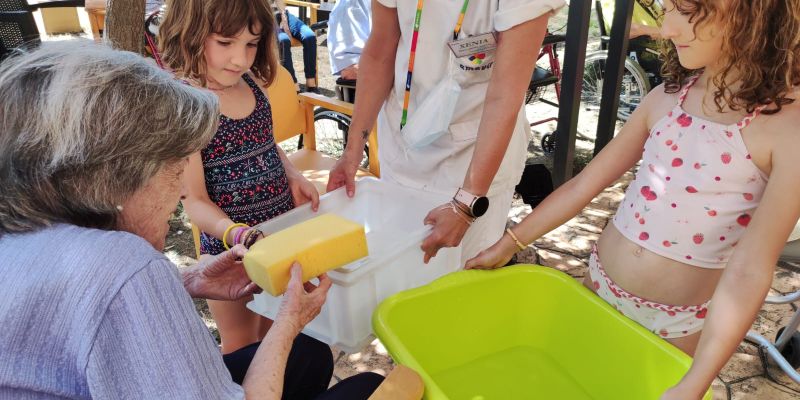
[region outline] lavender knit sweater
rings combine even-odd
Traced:
[[[98,398],[103,399],[203,399],[244,398],[242,388],[232,382],[215,342],[197,314],[175,266],[143,239],[131,234],[81,228],[69,225],[58,225],[32,233],[0,236],[0,399]]]

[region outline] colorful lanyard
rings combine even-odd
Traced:
[[[415,59],[416,50],[418,38],[424,0],[418,0],[411,45],[408,70],[405,91],[404,102],[400,127],[401,131],[406,124],[410,99],[411,85]],[[469,0],[464,0],[453,34],[453,40],[456,40],[460,32],[466,11],[468,7]]]

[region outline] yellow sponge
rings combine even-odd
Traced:
[[[364,227],[356,222],[331,214],[324,214],[268,236],[254,244],[246,254],[243,260],[246,271],[251,280],[267,292],[275,296],[282,294],[286,290],[290,276],[290,267],[296,261],[303,266],[303,283],[325,272],[342,266],[368,255],[367,243]]]

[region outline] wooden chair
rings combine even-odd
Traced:
[[[107,0],[79,0],[85,3],[84,8],[89,17],[90,26],[92,31],[93,37],[96,41],[102,41],[102,32],[104,29],[104,24],[106,13],[106,4]],[[164,0],[143,0],[145,3],[145,16],[150,15],[164,4]]]
[[[94,39],[99,41],[103,38],[101,32],[104,28],[104,23],[106,11],[106,0],[85,0],[85,10],[89,16],[90,25]],[[317,12],[319,8],[319,4],[296,0],[285,0],[288,6],[298,7],[307,11],[311,24],[317,23]],[[291,38],[293,46],[301,46],[300,42],[293,38]]]
[[[301,17],[307,13],[309,20],[309,26],[318,23],[317,13],[319,9],[320,4],[305,1],[295,0],[285,0],[286,5],[289,6],[298,7],[300,10]]]
[[[276,81],[267,89],[268,97],[272,108],[274,131],[276,142],[281,142],[302,135],[304,147],[296,152],[289,155],[289,160],[310,180],[316,185],[320,193],[324,193],[328,177],[328,172],[337,160],[317,151],[314,124],[314,108],[318,106],[352,116],[353,104],[312,93],[305,93],[297,94],[288,71],[280,67]],[[368,171],[360,170],[357,176],[379,176],[380,172],[377,153],[377,135],[373,127],[369,140],[370,163]]]
[[[20,48],[34,49],[41,42],[40,33],[32,13],[37,10],[42,9],[78,7],[83,5],[83,0],[0,0],[0,60],[4,59],[13,49]]]
[[[102,40],[102,36],[101,32],[104,28],[104,23],[106,11],[106,0],[85,0],[84,8],[89,17],[90,26],[94,40],[98,41]]]
[[[311,93],[296,93],[292,78],[286,69],[279,67],[275,81],[267,90],[273,117],[273,132],[276,144],[303,135],[304,148],[287,155],[293,165],[308,179],[315,185],[320,194],[325,194],[329,172],[337,160],[316,150],[316,143],[314,123],[314,108],[318,106],[352,116],[353,104]],[[370,164],[367,170],[360,169],[355,177],[372,176],[379,177],[380,173],[377,151],[378,146],[376,128],[372,129],[368,143]],[[199,259],[199,231],[193,224],[192,228],[196,254]]]
[[[299,8],[299,17],[302,21],[305,15],[308,15],[309,21],[309,26],[313,25],[317,23],[317,12],[319,8],[319,4],[296,0],[284,0],[287,7],[295,7]],[[302,47],[302,42],[289,34],[289,38],[291,43],[291,47]],[[319,73],[318,72],[315,78],[318,86],[319,84]],[[280,57],[283,57],[282,53]]]

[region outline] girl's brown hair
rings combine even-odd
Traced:
[[[723,38],[722,53],[724,67],[712,80],[717,89],[714,94],[714,102],[721,112],[725,105],[734,110],[743,109],[751,113],[760,105],[775,104],[763,113],[770,114],[779,112],[782,106],[794,102],[788,96],[795,86],[800,85],[800,0],[673,0],[677,11],[689,15],[696,28],[702,24],[721,21]],[[664,41],[664,52],[665,62],[662,68],[667,93],[678,92],[687,79],[702,71],[686,69],[680,65],[675,47],[670,41]],[[737,87],[731,87],[735,80]]]
[[[201,86],[206,86],[206,65],[204,57],[204,42],[210,34],[215,33],[225,37],[234,37],[246,27],[253,35],[257,34],[256,28],[261,32],[254,63],[250,69],[254,76],[270,85],[274,80],[278,66],[276,36],[276,23],[268,0],[168,0],[166,13],[159,27],[158,41],[164,64],[183,78],[199,82]]]

